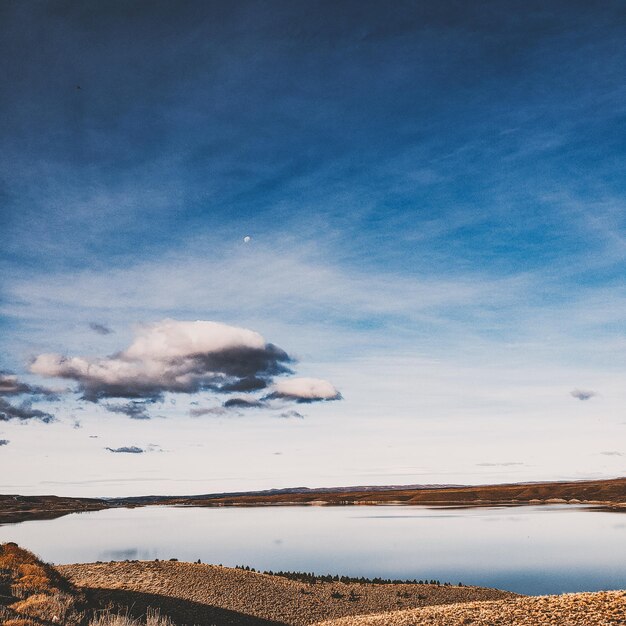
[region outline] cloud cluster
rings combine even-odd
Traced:
[[[227,392],[238,390],[255,390],[267,387],[274,376],[291,372],[287,366],[292,360],[282,349],[265,341],[260,334],[250,330],[210,321],[187,321],[166,320],[140,328],[134,341],[126,350],[105,358],[67,357],[57,354],[40,354],[31,364],[30,371],[43,376],[66,378],[77,382],[84,399],[91,401],[114,397],[155,399],[161,397],[164,392],[193,393],[204,390]]]
[[[0,439],[0,447],[8,445],[11,442],[8,440],[4,439]]]
[[[19,380],[12,372],[0,371],[0,421],[7,421],[13,419],[25,420],[36,419],[48,423],[54,420],[54,416],[47,412],[32,408],[31,397],[39,398],[44,397],[48,399],[57,399],[56,392],[43,387],[31,385]],[[29,396],[17,405],[8,401],[5,396],[15,397],[20,396]]]
[[[570,392],[571,396],[581,401],[586,401],[596,396],[598,394],[594,391],[590,390],[575,389]]]
[[[133,419],[141,420],[146,419],[150,419],[150,416],[147,410],[146,402],[132,401],[131,402],[120,404],[106,403],[106,408],[109,412],[123,414]]]
[[[295,401],[298,403],[309,403],[321,401],[330,401],[342,399],[340,392],[328,381],[322,379],[299,377],[279,381],[274,385],[273,390],[266,398],[273,399],[277,398]]]
[[[40,420],[45,423],[49,423],[54,421],[54,416],[49,413],[33,408],[30,402],[27,400],[18,405],[12,404],[0,396],[0,421],[7,421],[13,419],[25,420],[36,419]]]

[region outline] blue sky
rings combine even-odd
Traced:
[[[279,486],[495,481],[624,475],[626,468],[623,374],[626,324],[626,213],[624,209],[625,9],[621,2],[397,2],[391,7],[378,2],[12,2],[0,6],[0,144],[0,275],[0,368],[33,385],[56,389],[58,397],[14,394],[4,400],[51,414],[56,420],[0,419],[2,491],[96,494],[215,491]],[[149,419],[137,420],[110,409],[112,401],[82,401],[77,379],[43,377],[32,371],[32,360],[45,353],[101,359],[127,350],[142,329],[166,320],[207,320],[253,330],[294,357],[294,376],[328,379],[344,399],[282,408],[271,406],[198,416],[189,411],[220,407],[227,398],[208,389],[149,398]],[[141,454],[114,454],[107,450],[133,446],[147,450]],[[19,458],[30,469],[10,476]],[[572,395],[576,390],[594,392],[586,401]],[[277,418],[280,412],[296,411],[305,417]]]

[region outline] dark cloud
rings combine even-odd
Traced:
[[[19,380],[16,375],[8,371],[0,371],[0,396],[28,395],[37,396],[44,396],[50,399],[57,399],[57,393],[45,387],[31,385]]]
[[[122,446],[124,447],[114,448],[107,447],[105,449],[113,453],[123,453],[136,454],[140,454],[145,452],[145,450],[136,446]]]
[[[146,402],[133,401],[123,404],[118,404],[108,403],[104,405],[109,412],[123,414],[133,419],[141,420],[150,419],[150,415],[147,411]]]
[[[0,447],[8,445],[11,442],[8,440],[4,439],[0,439]]]
[[[267,381],[255,376],[242,378],[231,383],[227,383],[220,386],[219,391],[224,392],[249,392],[261,390],[267,387]]]
[[[341,400],[342,396],[339,394],[332,398],[308,397],[302,397],[291,394],[287,394],[278,392],[273,392],[267,395],[264,399],[269,400],[275,400],[280,399],[285,400],[292,401],[298,404],[310,404],[320,402],[326,402],[336,400]]]
[[[581,401],[586,401],[596,396],[597,394],[595,391],[589,390],[574,389],[570,393],[571,396]]]
[[[288,410],[290,411],[286,411],[279,414],[279,417],[287,419],[295,418],[300,419],[304,419],[304,415],[295,410]]]
[[[265,403],[259,400],[254,399],[240,398],[233,398],[224,402],[223,406],[228,409],[233,408],[259,408],[267,406]]]
[[[89,328],[96,333],[100,335],[108,335],[114,332],[111,328],[104,324],[95,322],[89,323]]]
[[[7,421],[12,419],[16,419],[24,421],[32,419],[37,419],[47,424],[55,420],[54,416],[49,413],[36,409],[34,409],[29,401],[24,401],[18,406],[12,404],[0,396],[0,421]]]
[[[292,372],[286,364],[293,361],[286,352],[273,344],[269,343],[262,348],[238,347],[196,356],[196,361],[206,371],[216,371],[238,379],[258,380],[258,376],[269,377]]]

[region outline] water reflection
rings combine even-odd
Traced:
[[[153,507],[109,510],[71,515],[57,519],[0,526],[0,541],[14,541],[39,553],[44,559],[59,563],[135,559],[147,560],[173,558],[229,565],[244,564],[260,569],[309,571],[373,577],[430,579],[498,587],[525,593],[557,593],[569,591],[626,588],[626,548],[623,525],[613,513],[587,510],[570,504],[539,507],[449,509],[400,506],[370,507],[297,507],[227,508]]]

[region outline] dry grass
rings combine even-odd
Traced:
[[[66,624],[73,623],[81,623],[81,616],[77,615],[76,606],[76,598],[68,593],[60,592],[50,594],[34,594],[11,605],[10,608],[17,613],[24,616],[33,617],[45,621],[52,621],[56,623]]]
[[[111,611],[107,611],[99,614],[89,622],[89,626],[177,626],[167,617],[161,615],[158,609],[149,608],[147,612],[144,620],[134,619],[127,614],[115,613]]]
[[[320,582],[313,584],[239,569],[193,563],[173,562],[115,562],[98,564],[82,564],[59,566],[58,570],[81,588],[94,590],[103,601],[112,601],[124,606],[143,602],[142,606],[158,606],[179,623],[204,625],[228,623],[228,619],[260,620],[297,626],[304,626],[318,621],[344,616],[463,601],[500,599],[516,597],[510,593],[491,589],[417,584],[367,584],[336,582]]]
[[[4,596],[8,586],[12,595],[17,598],[24,598],[36,593],[54,593],[67,590],[69,587],[67,583],[54,568],[40,561],[35,555],[13,543],[0,544],[0,585],[4,590]]]
[[[0,607],[0,624],[7,626],[39,626],[43,624],[63,624],[67,626],[78,626],[85,621],[83,595],[76,589],[53,568],[39,560],[35,555],[13,543],[0,544],[0,595],[5,606]]]
[[[622,591],[568,594],[558,596],[526,597],[510,600],[483,602],[475,602],[392,612],[375,615],[358,616],[323,622],[316,626],[492,626],[496,624],[503,626],[617,626],[626,624],[626,592]]]
[[[167,562],[132,562],[62,566],[56,570],[14,544],[0,545],[0,626],[166,626],[231,624],[254,626],[438,626],[626,626],[626,595],[624,591],[570,594],[560,596],[524,597],[492,589],[411,584],[365,584],[338,582],[318,582],[314,584],[236,569],[191,563]],[[89,610],[87,598],[114,602],[112,607],[103,611]]]

